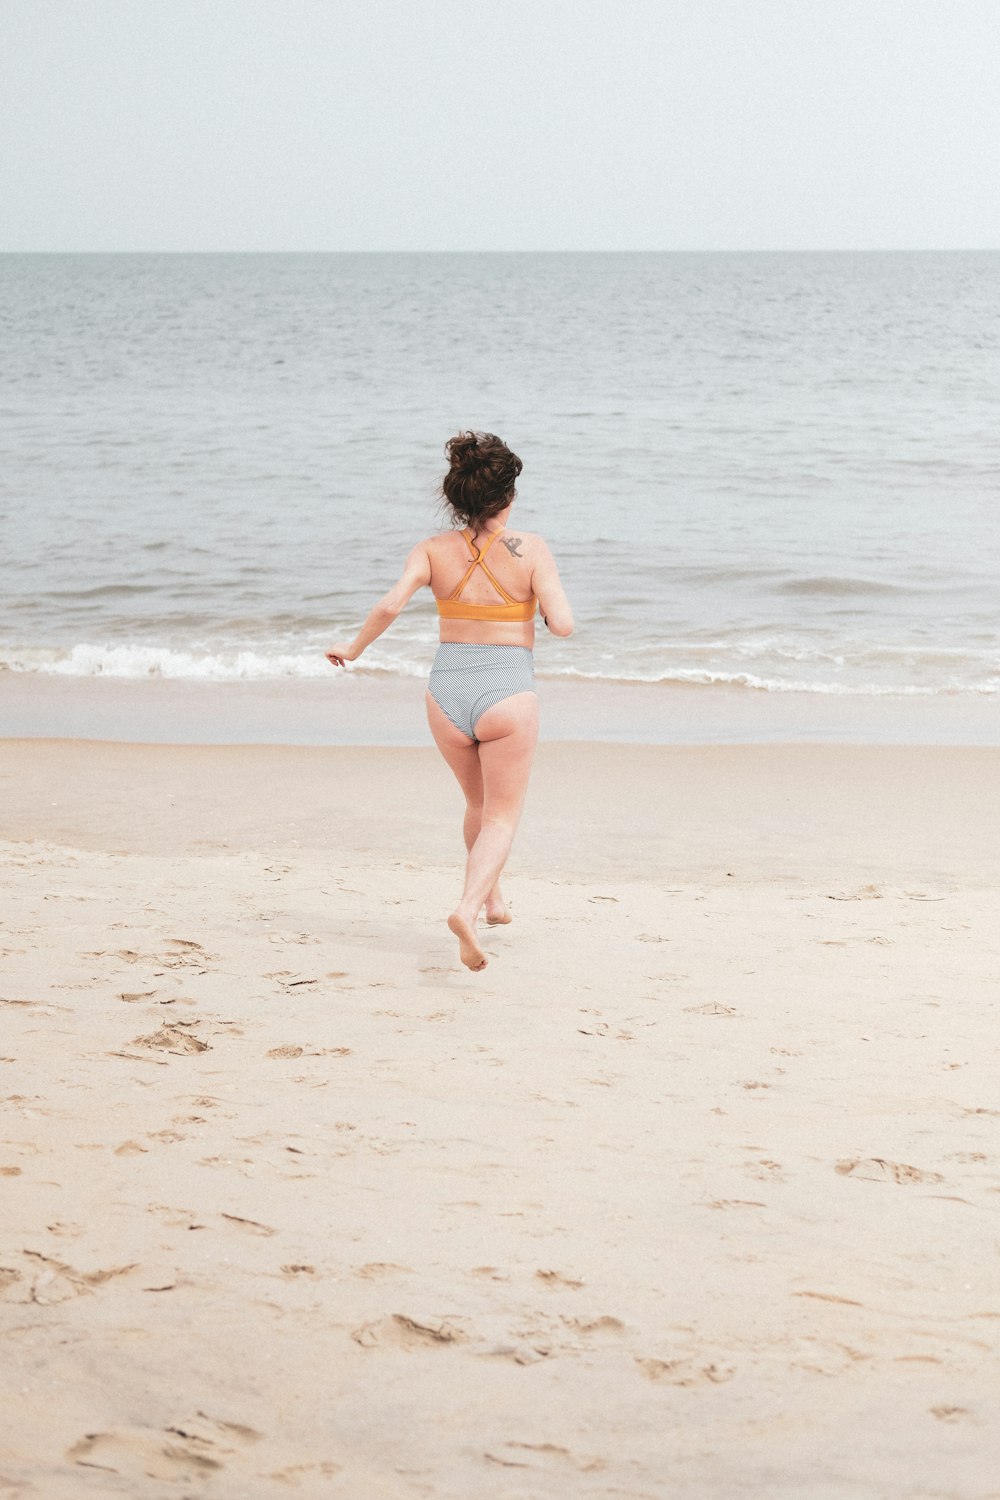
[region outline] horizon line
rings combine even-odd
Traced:
[[[429,249],[425,248],[391,249],[266,249],[232,248],[194,249],[124,248],[110,249],[14,249],[0,248],[0,256],[89,255],[175,255],[179,256],[272,255],[332,256],[337,255],[423,256],[548,255],[745,255],[986,254],[1000,252],[1000,245],[926,246],[786,247],[612,248]]]

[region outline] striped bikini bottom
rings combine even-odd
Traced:
[[[475,726],[485,710],[514,695],[534,690],[533,655],[529,648],[519,646],[470,643],[442,642],[435,657],[427,688],[444,714],[457,728],[471,739],[476,739]]]

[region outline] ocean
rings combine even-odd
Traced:
[[[643,686],[663,704],[738,694],[774,700],[838,699],[838,720],[849,722],[870,699],[930,699],[941,712],[1000,706],[1000,444],[996,428],[1000,335],[1000,254],[974,253],[0,255],[0,676],[214,683],[217,703],[229,684],[314,680],[332,695],[346,691],[322,656],[326,645],[353,632],[417,539],[444,525],[438,493],[446,438],[463,427],[497,431],[523,459],[515,521],[551,541],[577,616],[577,634],[560,642],[541,632],[535,660],[541,682]],[[429,670],[437,620],[427,594],[350,670],[355,677],[420,678]]]

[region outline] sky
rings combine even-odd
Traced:
[[[1000,0],[0,0],[0,251],[365,251],[943,249],[1000,247]]]

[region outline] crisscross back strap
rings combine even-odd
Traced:
[[[491,533],[483,548],[476,548],[471,531],[467,529],[462,532],[472,553],[472,560],[460,582],[449,598],[453,602],[459,600],[466,585],[475,569],[479,566],[507,605],[513,605],[519,603],[503,587],[486,564],[485,557],[496,540],[502,535],[502,531]]]

